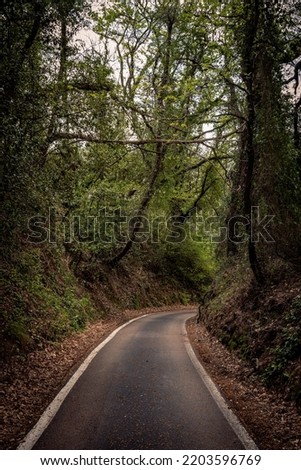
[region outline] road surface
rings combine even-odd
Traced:
[[[130,449],[134,450],[139,449],[244,449],[245,447],[227,420],[205,385],[187,353],[185,343],[187,339],[184,326],[186,321],[195,312],[166,312],[149,315],[132,322],[120,331],[98,353],[74,385],[51,422],[35,444],[34,449]]]

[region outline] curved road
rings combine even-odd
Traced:
[[[186,347],[187,339],[184,326],[186,321],[194,312],[170,312],[148,315],[129,324],[101,349],[74,385],[52,420],[36,443],[33,449],[163,449],[245,449],[244,445],[238,437],[212,397],[188,355]]]

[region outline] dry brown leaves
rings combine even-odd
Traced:
[[[230,407],[240,419],[260,449],[301,449],[301,417],[293,403],[284,400],[282,396],[266,389],[255,375],[251,367],[228,350],[216,339],[209,334],[203,325],[195,325],[194,321],[190,321],[187,328],[190,340],[203,365],[218,386],[222,394],[226,399]]]

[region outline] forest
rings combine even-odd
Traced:
[[[1,10],[2,33],[1,138],[1,344],[4,361],[9,362],[16,356],[28,357],[31,352],[42,349],[101,319],[110,318],[124,310],[177,304],[198,305],[198,321],[226,347],[248,362],[265,385],[281,391],[286,398],[301,406],[301,228],[301,2],[293,0],[115,0],[107,1],[63,0],[4,0]]]

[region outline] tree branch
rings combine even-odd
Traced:
[[[109,83],[95,83],[85,82],[76,81],[72,82],[68,82],[67,87],[71,87],[77,90],[82,91],[99,92],[106,91],[110,91],[113,89],[113,85]]]
[[[198,138],[184,139],[169,139],[165,138],[153,139],[142,139],[138,140],[130,139],[115,139],[117,140],[110,139],[100,138],[96,136],[79,133],[73,133],[57,132],[52,137],[52,142],[60,140],[75,140],[85,142],[89,142],[99,144],[108,144],[127,145],[131,145],[138,146],[150,144],[164,144],[169,145],[176,144],[180,145],[199,144],[203,144],[210,141],[214,141],[216,137],[202,139]],[[238,131],[234,131],[229,133],[221,137],[226,138],[238,133]]]
[[[299,73],[301,70],[301,60],[297,62],[294,67],[294,75],[285,81],[284,82],[285,85],[287,85],[293,81],[295,80],[294,90],[296,95],[299,84]]]
[[[208,190],[212,187],[216,180],[211,181],[208,185],[207,182],[210,173],[212,169],[211,165],[206,171],[203,179],[201,191],[195,200],[190,208],[184,213],[182,212],[178,218],[178,220],[182,223],[183,223],[193,214],[194,210],[196,210],[200,201],[206,194]]]
[[[180,171],[178,174],[183,174],[185,173],[199,168],[205,164],[211,161],[216,161],[220,162],[221,160],[228,159],[232,159],[232,157],[228,156],[221,157],[215,156],[214,157],[210,157],[205,159],[203,159],[197,163]],[[204,144],[205,146],[205,143]]]

